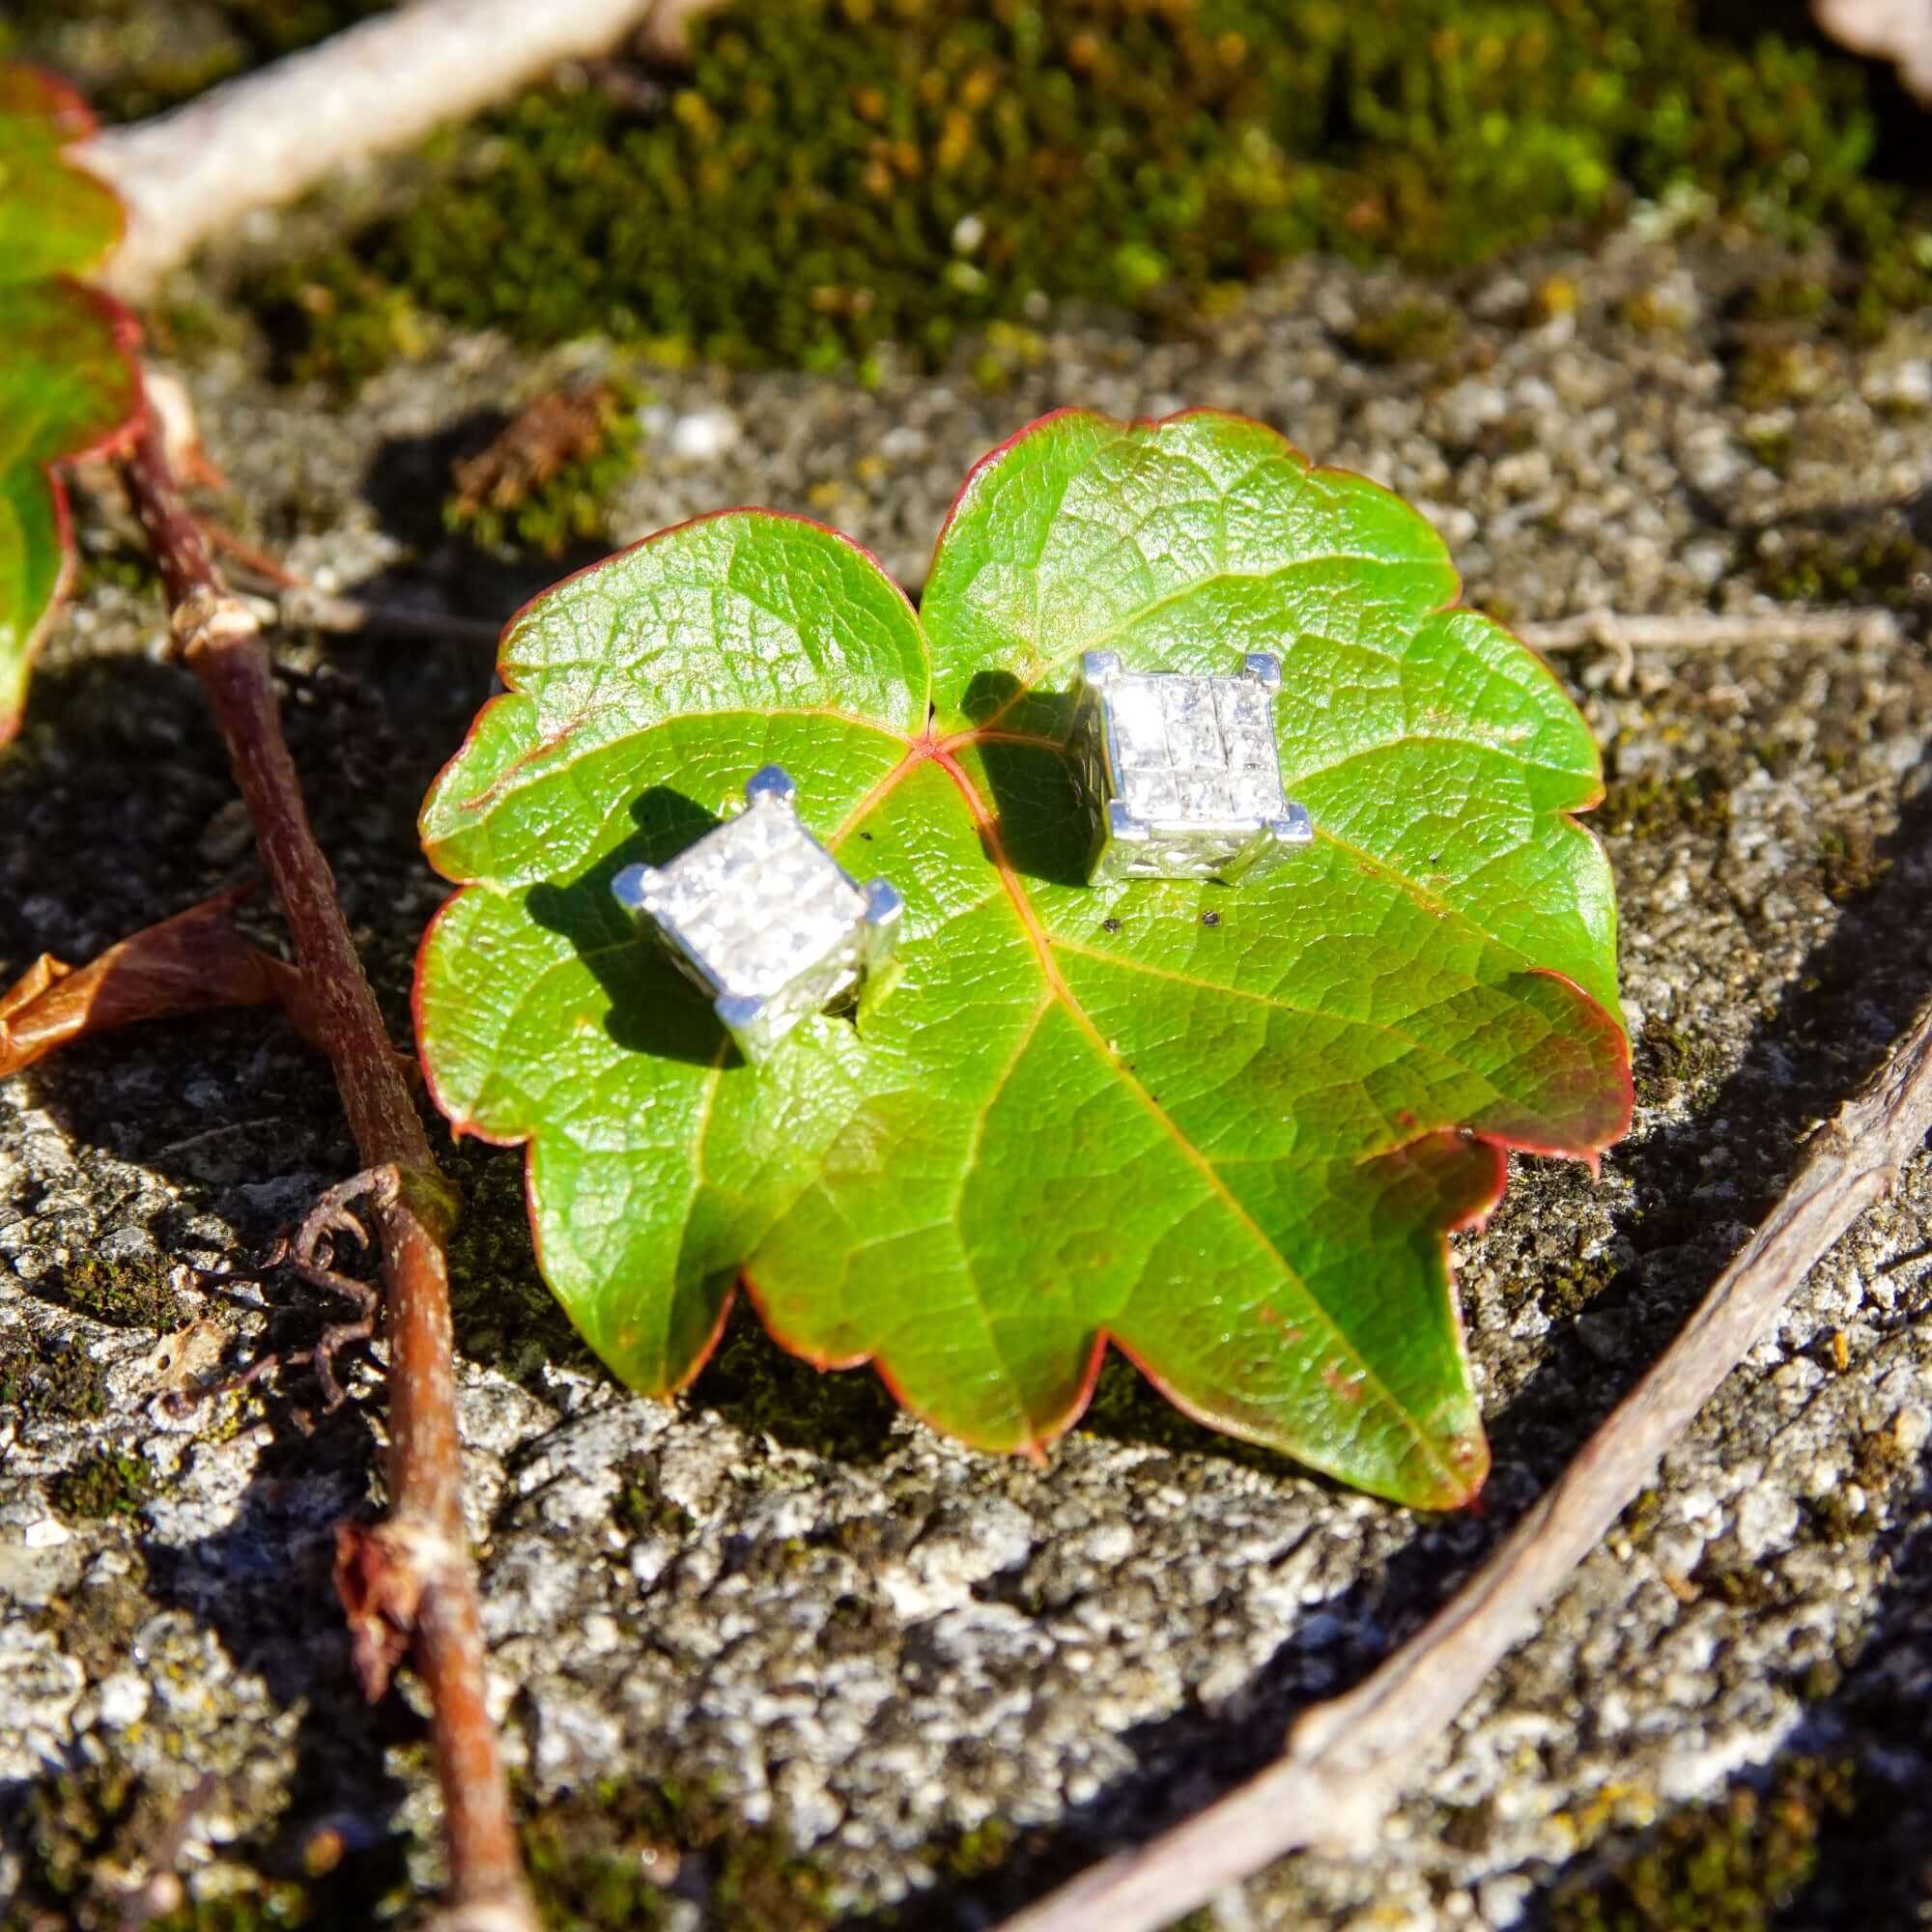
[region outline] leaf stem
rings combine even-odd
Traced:
[[[1286,1854],[1310,1847],[1358,1853],[1376,1844],[1382,1822],[1462,1709],[1504,1655],[1535,1628],[1538,1615],[1644,1486],[1662,1459],[1825,1253],[1866,1209],[1884,1198],[1932,1125],[1932,1003],[1925,1005],[1876,1072],[1813,1137],[1808,1157],[1747,1247],[1722,1272],[1678,1338],[1490,1559],[1433,1620],[1350,1692],[1312,1707],[1293,1725],[1282,1757],[1202,1812],[1146,1845],[1112,1857],[1006,1921],[999,1932],[1153,1932]]]
[[[349,1122],[367,1168],[382,1255],[389,1361],[389,1520],[377,1530],[344,1540],[344,1572],[379,1540],[391,1571],[381,1608],[410,1639],[432,1707],[431,1725],[443,1797],[454,1920],[471,1932],[535,1932],[485,1689],[485,1654],[464,1522],[445,1241],[454,1219],[455,1196],[438,1167],[335,895],[332,874],[314,836],[279,720],[268,651],[255,616],[226,587],[182,497],[156,427],[150,421],[121,464],[124,483],[152,548],[173,607],[171,655],[196,672],[220,729],[312,996],[316,1028],[332,1064]]]

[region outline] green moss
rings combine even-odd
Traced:
[[[711,1932],[821,1932],[833,1922],[829,1882],[819,1863],[795,1852],[777,1830],[745,1827],[704,1787],[606,1780],[536,1809],[523,1824],[523,1850],[544,1926],[551,1932],[646,1932],[669,1919],[665,1886],[690,1866],[680,1891],[697,1890],[709,1900],[704,1922]]]
[[[180,1800],[147,1787],[124,1762],[111,1757],[38,1780],[17,1795],[9,1821],[9,1844],[21,1854],[20,1883],[8,1908],[0,1908],[0,1932],[45,1932],[52,1926],[108,1926],[125,1922],[93,1883],[105,1868],[141,1869],[180,1818]],[[332,1928],[393,1921],[403,1902],[398,1841],[392,1840],[300,1880],[236,1873],[236,1887],[211,1898],[188,1897],[170,1913],[141,1919],[148,1932],[275,1932],[275,1928]],[[260,1864],[280,1863],[266,1845],[224,1847],[234,1856]]]
[[[1351,346],[1363,360],[1384,364],[1439,360],[1452,349],[1462,333],[1461,313],[1439,299],[1410,298],[1360,318],[1350,335]]]
[[[1865,1509],[1862,1504],[1855,1507],[1851,1499],[1835,1488],[1806,1504],[1806,1525],[1818,1540],[1831,1544],[1842,1544],[1852,1540],[1865,1520]]]
[[[1103,1358],[1091,1401],[1077,1425],[1081,1432],[1108,1439],[1151,1445],[1175,1454],[1208,1457],[1277,1475],[1292,1464],[1278,1452],[1218,1434],[1185,1415],[1118,1351],[1110,1350]]]
[[[1000,1866],[1011,1853],[1016,1837],[1015,1828],[1002,1818],[994,1815],[975,1829],[965,1833],[947,1850],[942,1861],[942,1868],[948,1877],[956,1880],[967,1880],[979,1877]]]
[[[1876,838],[1866,826],[1854,822],[1841,827],[1827,827],[1819,833],[1820,882],[1828,897],[1839,905],[1862,896],[1891,868],[1892,859],[1879,850]]]
[[[1726,1563],[1706,1557],[1693,1572],[1690,1579],[1697,1587],[1734,1608],[1748,1610],[1764,1609],[1778,1603],[1780,1599],[1775,1578],[1754,1565]]]
[[[1730,823],[1729,790],[1714,770],[1660,776],[1649,774],[1611,782],[1591,822],[1594,828],[1606,835],[1646,840],[1684,833],[1703,837],[1719,837]]]
[[[1862,1433],[1855,1439],[1852,1465],[1852,1477],[1870,1494],[1882,1494],[1912,1470],[1914,1458],[1902,1446],[1894,1430],[1888,1428]]]
[[[16,1828],[23,1856],[22,1883],[11,1916],[0,1922],[11,1931],[38,1926],[39,1913],[79,1898],[97,1862],[111,1853],[122,1829],[134,1813],[138,1788],[134,1775],[124,1765],[112,1763],[86,1771],[68,1772],[38,1781],[26,1791]]]
[[[1606,1255],[1587,1261],[1579,1261],[1554,1274],[1540,1277],[1526,1286],[1536,1296],[1542,1309],[1553,1323],[1573,1322],[1609,1285],[1618,1270]]]
[[[251,290],[248,300],[267,329],[271,342],[284,347],[275,363],[276,373],[354,385],[395,362],[418,360],[434,343],[434,332],[412,292],[344,255],[332,255],[270,270]]]
[[[1754,422],[1747,425],[1744,431],[1744,440],[1757,462],[1776,474],[1783,474],[1789,466],[1794,450],[1794,438],[1790,427],[1778,422]]]
[[[462,1351],[531,1385],[551,1367],[593,1368],[594,1359],[544,1282],[535,1264],[524,1192],[524,1159],[520,1150],[495,1150],[474,1142],[444,1143],[439,1153],[444,1171],[464,1194],[464,1208],[450,1243],[450,1298],[457,1340]]]
[[[99,1416],[107,1406],[104,1372],[78,1341],[57,1342],[26,1335],[0,1337],[0,1412],[12,1411],[42,1418],[71,1420]]]
[[[126,1572],[108,1577],[90,1573],[86,1581],[70,1595],[50,1599],[35,1612],[36,1626],[53,1635],[62,1650],[83,1664],[92,1679],[103,1677],[122,1667],[133,1650],[137,1631],[155,1615],[159,1604],[150,1588],[146,1560],[138,1544],[129,1544],[120,1552]]]
[[[1829,234],[1851,263],[1838,302],[1885,314],[1925,298],[1932,270],[1899,190],[1864,179],[1873,137],[1859,66],[1765,35],[1747,47],[1697,33],[1690,0],[1092,0],[1080,8],[1037,8],[1012,0],[741,0],[694,23],[692,66],[627,86],[544,90],[431,145],[421,198],[357,234],[346,253],[298,267],[263,296],[295,368],[352,375],[389,355],[399,320],[424,311],[552,341],[597,329],[668,355],[830,366],[894,339],[940,356],[961,328],[1034,320],[1040,298],[1092,298],[1161,315],[1218,304],[1269,262],[1315,246],[1426,265],[1463,263],[1688,182],[1779,235]],[[983,374],[1009,374],[997,352]]]
[[[696,1527],[690,1513],[663,1496],[657,1487],[654,1469],[648,1459],[631,1456],[618,1464],[619,1485],[611,1505],[612,1521],[629,1536],[647,1535],[682,1539]]]
[[[1647,1101],[1667,1098],[1684,1090],[1694,1091],[1709,1084],[1722,1069],[1722,1055],[1715,1043],[1689,1036],[1660,1019],[1647,1019],[1636,1044],[1634,1073],[1640,1095]]]
[[[167,1332],[182,1325],[187,1315],[170,1283],[168,1264],[157,1260],[117,1261],[85,1254],[67,1265],[61,1280],[62,1292],[71,1308],[110,1326]]]
[[[1751,412],[1767,412],[1818,399],[1833,384],[1837,372],[1836,351],[1813,329],[1758,333],[1744,340],[1731,372],[1731,391],[1739,406]]]
[[[153,1474],[142,1458],[116,1451],[100,1451],[55,1478],[50,1490],[54,1507],[64,1516],[79,1519],[96,1519],[135,1514],[154,1490]]]
[[[1851,1766],[1819,1758],[1794,1758],[1782,1763],[1765,1793],[1743,1786],[1714,1804],[1687,1807],[1627,1848],[1612,1851],[1607,1877],[1559,1888],[1549,1902],[1548,1932],[1769,1932],[1779,1914],[1794,1901],[1818,1869],[1820,1836],[1832,1820],[1852,1810],[1855,1781]]]
[[[304,1926],[320,1927],[342,1922],[318,1910],[307,1889],[298,1882],[268,1880],[234,1894],[189,1901],[174,1912],[148,1921],[148,1932],[278,1932],[278,1928]]]
[[[1634,1547],[1640,1548],[1647,1543],[1662,1519],[1663,1506],[1661,1492],[1654,1488],[1645,1488],[1627,1507],[1619,1520],[1619,1528]]]
[[[1900,608],[1932,594],[1932,549],[1905,527],[1891,527],[1848,538],[1821,534],[1788,534],[1764,572],[1765,588],[1780,600],[1804,603],[1858,602]]]
[[[1829,314],[1833,300],[1832,283],[1821,274],[1788,274],[1770,277],[1752,289],[1747,299],[1747,312],[1752,320],[1765,323],[1815,322]]]

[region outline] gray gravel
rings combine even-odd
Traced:
[[[740,1323],[720,1362],[674,1409],[628,1397],[567,1345],[533,1280],[514,1154],[460,1151],[473,1209],[460,1257],[466,1439],[497,1697],[528,1803],[602,1778],[708,1777],[747,1828],[770,1820],[825,1861],[850,1910],[950,1928],[1207,1798],[1261,1757],[1300,1704],[1350,1683],[1431,1610],[1657,1351],[1776,1191],[1805,1130],[1867,1067],[1932,980],[1924,832],[1932,698],[1921,586],[1903,641],[1641,656],[1628,691],[1593,652],[1560,666],[1611,758],[1629,1017],[1640,1046],[1637,1127],[1602,1172],[1519,1160],[1505,1208],[1460,1245],[1463,1293],[1497,1462],[1482,1513],[1428,1521],[1208,1437],[1110,1368],[1094,1418],[1042,1469],[967,1453],[895,1415],[867,1375],[818,1379]],[[248,1890],[325,1826],[355,1846],[399,1833],[417,1888],[436,1882],[435,1795],[412,1714],[357,1707],[327,1587],[331,1523],[372,1497],[379,1411],[313,1420],[304,1381],[165,1412],[183,1349],[237,1362],[307,1320],[284,1289],[213,1288],[193,1267],[235,1271],[353,1159],[324,1071],[271,1017],[249,1014],[82,1047],[0,1088],[0,1350],[83,1350],[104,1378],[99,1414],[26,1400],[0,1415],[0,1790],[19,1797],[62,1764],[131,1767],[152,1818],[213,1771],[184,1866],[200,1891]],[[1771,265],[1747,245],[1631,231],[1588,254],[1539,256],[1460,291],[1470,320],[1440,363],[1366,364],[1349,349],[1355,325],[1412,293],[1396,278],[1309,263],[1188,339],[1151,342],[1108,319],[1050,328],[1005,392],[893,365],[870,391],[835,379],[651,372],[643,467],[611,508],[614,541],[734,501],[810,511],[850,530],[913,583],[969,462],[1025,419],[1064,401],[1153,415],[1187,403],[1238,408],[1417,499],[1450,538],[1475,600],[1527,619],[1588,610],[1754,610],[1778,546],[1891,528],[1932,484],[1932,327],[1901,323],[1882,345],[1818,349],[1816,386],[1753,414],[1735,395],[1731,305]],[[1932,1344],[1922,1324],[1932,1172],[1923,1159],[1825,1264],[1529,1642],[1499,1671],[1369,1861],[1292,1861],[1223,1911],[1227,1926],[1434,1927],[1532,1923],[1548,1884],[1595,1846],[1802,1748],[1853,1755],[1900,1821],[1886,1845],[1927,1842],[1932,1591],[1922,1449],[1932,1423]],[[46,949],[75,958],[247,871],[247,840],[193,690],[148,660],[159,604],[99,562],[45,658],[25,734],[0,763],[0,970]],[[598,344],[542,357],[469,336],[383,377],[354,403],[270,386],[231,348],[185,368],[237,520],[320,583],[498,615],[555,572],[460,552],[435,530],[453,429],[607,357]],[[296,745],[349,906],[400,1035],[413,941],[441,894],[410,837],[414,801],[489,684],[473,649],[294,639],[285,647]],[[80,1317],[71,1282],[89,1255],[172,1279],[182,1339]],[[55,1503],[57,1482],[106,1448],[140,1459],[152,1482],[132,1513],[94,1520]],[[1003,1880],[957,1877],[960,1839],[996,1817],[1020,1830]],[[0,1842],[0,1897],[19,1880],[32,1836],[16,1805]],[[96,560],[129,554],[105,501],[82,517]],[[1575,285],[1577,312],[1536,324],[1534,292],[1554,274]]]

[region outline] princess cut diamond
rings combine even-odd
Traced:
[[[1122,877],[1214,877],[1229,882],[1270,866],[1313,838],[1306,811],[1283,796],[1272,706],[1282,679],[1276,659],[1264,654],[1249,655],[1236,676],[1125,672],[1114,652],[1089,652],[1083,657],[1069,747],[1079,782],[1096,822],[1090,876],[1096,883]]]
[[[715,1010],[748,1061],[763,1060],[802,1020],[849,993],[891,954],[903,903],[883,878],[859,887],[804,825],[797,812],[795,785],[781,768],[769,765],[746,782],[746,807],[661,867],[631,866],[612,880],[612,895],[641,923],[653,928],[677,965],[711,997]]]

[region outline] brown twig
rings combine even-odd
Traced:
[[[445,1242],[455,1210],[342,915],[328,866],[316,841],[280,724],[267,650],[255,616],[226,589],[180,493],[152,421],[123,463],[124,481],[158,564],[173,609],[171,654],[197,673],[215,716],[312,995],[315,1019],[369,1177],[360,1177],[381,1242],[389,1360],[389,1520],[374,1529],[345,1531],[337,1571],[354,1617],[367,1608],[362,1577],[371,1550],[407,1569],[408,1636],[432,1704],[432,1730],[443,1796],[454,1924],[471,1932],[535,1932],[485,1691],[485,1655],[463,1519]],[[385,1603],[402,1601],[391,1577]]]
[[[1598,609],[1571,618],[1513,625],[1514,634],[1537,650],[1557,652],[1595,644],[1614,649],[1749,648],[1789,644],[1833,644],[1870,639],[1888,640],[1899,634],[1897,615],[1885,608],[1852,608],[1833,610],[1782,610],[1746,612],[1622,613]]]
[[[1895,61],[1902,85],[1923,105],[1932,108],[1932,0],[1813,0],[1813,13],[1820,26],[1844,45],[1862,55]]]
[[[346,161],[411,145],[439,125],[479,109],[565,60],[597,55],[639,24],[657,41],[668,23],[696,10],[689,0],[420,0],[358,24],[313,48],[212,90],[171,113],[98,135],[74,151],[74,158],[114,185],[128,207],[128,228],[107,278],[117,293],[138,297],[212,234],[230,231],[251,210],[290,202]]]
[[[349,637],[371,633],[433,642],[446,641],[494,647],[501,635],[499,623],[399,604],[372,604],[301,586],[283,590],[278,600],[283,625],[293,629],[307,629],[329,635]]]
[[[1596,646],[1610,652],[1615,661],[1614,690],[1627,692],[1634,669],[1634,652],[1639,649],[1744,649],[1794,644],[1829,646],[1857,641],[1892,641],[1901,635],[1897,615],[1885,608],[1853,608],[1837,610],[1624,614],[1602,608],[1568,618],[1514,624],[1511,629],[1521,641],[1548,654]]]
[[[1814,1264],[1864,1210],[1882,1199],[1932,1125],[1932,1003],[1927,1003],[1876,1074],[1819,1130],[1798,1174],[1746,1248],[1720,1275],[1676,1342],[1593,1436],[1513,1533],[1441,1612],[1352,1691],[1308,1710],[1293,1728],[1283,1757],[1208,1808],[1144,1847],[1110,1859],[1007,1921],[1000,1932],[1151,1932],[1205,1903],[1216,1890],[1307,1846],[1357,1852],[1373,1845],[1382,1821],[1465,1703],[1651,1477],[1661,1458],[1758,1338]]]

